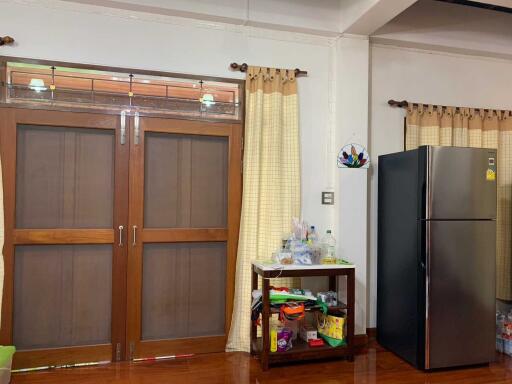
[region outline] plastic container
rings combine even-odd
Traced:
[[[508,356],[512,356],[512,340],[505,339],[504,341],[503,339],[503,353],[507,354]]]
[[[11,371],[12,359],[15,352],[15,346],[0,346],[0,384],[6,384],[10,383],[11,375]]]
[[[497,311],[496,314],[496,350],[499,352],[504,353],[505,349],[505,341],[503,337],[503,336],[505,332],[505,315],[499,311]]]

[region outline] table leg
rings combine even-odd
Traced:
[[[270,342],[270,331],[269,327],[270,323],[269,319],[270,315],[270,303],[269,294],[270,280],[263,277],[262,292],[263,307],[262,314],[262,342],[261,365],[263,370],[268,370],[269,364]]]
[[[251,326],[250,330],[251,330],[250,336],[251,342],[250,348],[251,354],[255,354],[256,352],[254,348],[253,343],[255,343],[257,338],[257,328],[256,323],[251,320]],[[258,286],[258,276],[253,267],[252,269],[251,278],[251,304],[252,302],[252,291],[257,290]]]
[[[337,280],[338,276],[329,276],[329,290],[332,291],[337,292]]]
[[[347,340],[348,346],[350,350],[350,354],[348,357],[349,362],[354,360],[354,340],[355,318],[355,269],[349,269],[347,276]]]

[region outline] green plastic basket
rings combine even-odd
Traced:
[[[16,350],[14,346],[0,346],[0,384],[7,384],[10,382],[11,374],[11,369],[12,359],[14,354]]]

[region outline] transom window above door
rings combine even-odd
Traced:
[[[240,81],[222,81],[195,76],[170,75],[147,71],[109,70],[104,67],[89,66],[81,68],[76,67],[13,61],[8,60],[0,64],[3,73],[0,77],[0,87],[5,88],[5,92],[1,92],[0,101],[19,104],[32,103],[55,106],[82,107],[98,109],[132,109],[143,113],[148,112],[186,117],[231,120],[239,121],[241,117],[240,98],[241,92]]]

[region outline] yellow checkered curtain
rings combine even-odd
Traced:
[[[251,262],[255,260],[269,260],[273,251],[279,249],[283,234],[289,233],[291,228],[291,218],[300,216],[301,189],[300,178],[300,153],[297,87],[294,70],[278,70],[271,68],[249,67],[247,71],[246,88],[246,112],[244,142],[243,185],[242,207],[235,284],[234,307],[226,351],[249,351],[250,347],[251,268]],[[291,282],[284,282],[282,278],[279,282],[284,285]]]
[[[407,150],[416,148],[421,145],[431,145],[488,148],[498,149],[497,186],[497,288],[496,293],[498,299],[507,300],[512,300],[512,168],[512,116],[510,111],[489,110],[426,105],[409,105],[407,110],[405,143]]]

